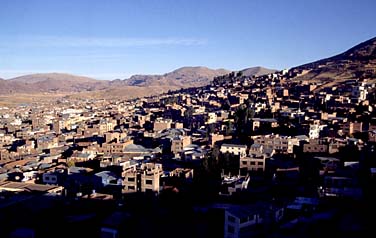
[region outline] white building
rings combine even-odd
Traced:
[[[318,139],[320,136],[320,130],[321,132],[326,125],[312,124],[311,126],[310,124],[309,135],[309,139]]]
[[[353,87],[352,90],[352,97],[356,102],[360,102],[366,100],[368,93],[367,88],[366,90],[366,85],[363,81],[361,84]]]
[[[208,116],[206,124],[212,124],[217,122],[217,114],[214,112],[210,112],[209,111]]]
[[[222,144],[221,149],[220,147],[220,152],[223,153],[231,153],[235,155],[239,155],[241,157],[247,156],[246,155],[247,146],[246,145],[230,144]]]

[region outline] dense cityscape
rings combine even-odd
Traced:
[[[0,182],[1,237],[133,237],[165,236],[171,237],[314,237],[334,233],[341,237],[356,237],[365,235],[371,228],[365,219],[374,209],[373,205],[376,170],[376,154],[374,146],[376,142],[375,84],[365,77],[350,79],[332,86],[323,82],[297,81],[292,79],[305,74],[307,70],[296,68],[258,76],[246,76],[240,71],[216,77],[208,86],[187,88],[158,95],[130,100],[78,99],[61,98],[56,101],[0,108]]]
[[[307,1],[277,0],[191,0],[187,1],[165,0],[72,0],[56,1],[34,0],[0,0],[0,238],[297,238],[337,237],[344,238],[374,237],[374,217],[376,208],[376,0],[313,0]]]

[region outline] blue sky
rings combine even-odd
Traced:
[[[7,78],[35,72],[62,72],[89,76],[101,79],[126,78],[133,74],[156,74],[165,73],[183,66],[203,66],[236,70],[254,66],[261,66],[279,69],[287,68],[337,54],[361,42],[376,36],[376,1],[371,0],[199,0],[65,0],[0,0],[0,78]]]

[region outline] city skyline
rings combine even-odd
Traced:
[[[314,1],[302,3],[298,1],[238,1],[234,2],[218,1],[129,1],[125,2],[117,1],[72,1],[55,3],[43,1],[1,1],[0,6],[0,51],[2,55],[0,62],[0,77],[5,79],[31,73],[60,72],[83,75],[108,80],[119,78],[123,79],[135,74],[162,74],[184,66],[202,66],[235,70],[256,66],[280,69],[288,68],[337,54],[376,35],[376,30],[372,30],[372,23],[376,21],[376,14],[371,14],[376,4],[372,1],[349,1]]]

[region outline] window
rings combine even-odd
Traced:
[[[247,165],[247,161],[242,161],[243,166],[244,165]]]
[[[258,162],[258,165],[263,165],[263,162]]]
[[[228,216],[228,221],[234,223],[235,221],[235,217],[231,216]]]
[[[128,190],[135,190],[135,186],[128,186]]]
[[[145,183],[149,185],[152,185],[153,183],[153,181],[151,180],[146,180],[146,182]]]
[[[255,161],[251,161],[250,164],[252,165],[256,165],[256,162]]]
[[[133,177],[128,177],[128,182],[134,182],[135,180],[135,178]]]
[[[233,226],[229,225],[228,226],[228,230],[227,228],[228,232],[229,233],[233,234],[235,232],[235,228]]]

